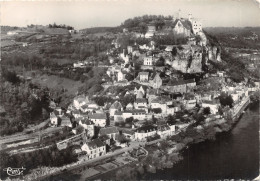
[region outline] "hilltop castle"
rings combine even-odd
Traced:
[[[193,18],[191,14],[190,15],[189,13],[188,18],[180,18],[178,15],[178,18],[171,20],[166,21],[165,24],[164,28],[160,31],[157,31],[155,26],[152,22],[148,25],[148,29],[145,35],[145,38],[150,38],[155,35],[162,35],[167,33],[172,32],[178,35],[182,35],[186,37],[190,37],[192,34],[195,35],[200,34],[198,33],[202,32],[202,24],[200,20],[196,19]]]

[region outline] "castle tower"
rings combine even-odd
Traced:
[[[188,19],[191,23],[192,21],[193,17],[192,19],[192,14],[188,14]]]
[[[178,12],[178,16],[177,16],[179,20],[181,17],[181,9],[179,9]]]

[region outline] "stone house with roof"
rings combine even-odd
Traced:
[[[115,140],[116,134],[120,133],[119,132],[118,128],[116,127],[104,127],[106,128],[101,128],[99,132],[99,136],[107,135],[109,138]]]
[[[201,106],[204,108],[209,107],[210,109],[211,114],[217,114],[218,112],[218,108],[220,105],[215,101],[208,101],[204,100],[204,102],[203,100]]]
[[[188,80],[172,80],[167,83],[167,84],[162,86],[163,89],[169,91],[173,93],[185,93],[189,91],[187,90],[190,90],[196,86],[196,83],[194,79]]]
[[[174,121],[167,121],[167,125],[170,127],[171,135],[174,135],[176,130],[176,122]]]
[[[193,18],[191,22],[192,24],[192,29],[194,34],[196,35],[200,33],[201,31],[202,33],[202,25],[201,21],[194,19]]]
[[[105,127],[106,125],[107,117],[105,113],[94,113],[89,115],[89,119],[93,122],[95,126],[101,127]]]
[[[143,82],[148,82],[149,80],[149,72],[139,72],[138,76],[140,81]]]
[[[71,127],[72,129],[72,124],[69,117],[68,117],[64,115],[63,115],[60,117],[61,123],[60,125],[63,127],[67,126],[65,127]]]
[[[129,73],[131,71],[132,67],[130,63],[126,64],[125,63],[123,70]]]
[[[104,143],[99,139],[95,139],[91,141],[83,144],[81,148],[83,152],[84,151],[85,151],[88,159],[91,159],[96,158],[102,156],[106,154],[106,147],[105,143]]]
[[[132,112],[132,116],[134,119],[143,120],[148,119],[146,120],[152,119],[152,114],[148,114],[146,110],[142,109],[138,110],[133,110]]]
[[[123,122],[124,120],[123,116],[122,115],[123,112],[121,111],[116,111],[114,114],[114,122]]]
[[[136,99],[140,99],[144,98],[144,95],[142,91],[138,91],[136,95]]]
[[[134,136],[135,132],[131,130],[125,129],[122,130],[122,134],[124,134],[127,139],[132,140],[134,139]]]
[[[51,112],[50,115],[50,119],[51,123],[53,126],[57,126],[58,124],[58,116],[55,116],[57,115],[53,112]]]
[[[128,103],[130,104],[127,104],[126,109],[127,110],[133,110],[134,107],[132,103]]]
[[[155,89],[159,89],[162,85],[162,80],[159,73],[154,74],[151,78],[150,82],[150,86],[154,88]]]
[[[73,103],[76,109],[80,109],[81,107],[82,106],[88,102],[88,97],[87,97],[83,95],[78,95],[80,96],[75,97],[73,101]]]
[[[161,138],[166,138],[167,136],[171,136],[172,134],[171,135],[172,132],[170,126],[166,124],[160,124],[162,125],[158,125],[157,128],[157,134],[160,135]]]
[[[134,92],[135,96],[140,90],[143,94],[144,96],[146,92],[145,91],[143,87],[144,86],[140,86],[138,90],[135,86]]]
[[[86,131],[86,136],[91,137],[93,137],[95,133],[94,130],[94,123],[91,121],[87,119],[82,119],[79,121],[79,125],[81,125]]]
[[[173,26],[172,30],[175,34],[182,35],[186,36],[184,37],[189,37],[191,35],[191,31],[192,27],[190,22],[188,20],[180,19],[176,19],[173,23],[172,28]]]
[[[122,105],[119,101],[115,101],[111,106],[109,109],[110,116],[114,116],[115,112],[118,111],[122,111],[123,109]]]
[[[154,136],[157,132],[157,127],[152,125],[146,125],[148,126],[143,126],[137,129],[135,133],[135,140],[140,141],[146,141],[146,138],[152,136]]]
[[[137,109],[146,109],[148,107],[147,102],[148,101],[144,98],[140,98],[136,99],[136,101],[134,103],[134,108]]]
[[[71,112],[74,117],[74,118],[78,118],[82,117],[81,112],[78,110],[75,110],[71,111]]]
[[[144,57],[143,64],[143,65],[148,66],[152,66],[153,64],[153,57],[151,56],[147,56],[149,57]]]

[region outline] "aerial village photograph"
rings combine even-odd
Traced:
[[[147,180],[260,180],[259,169],[259,124],[260,74],[260,0],[129,0],[65,1],[29,1],[12,0],[0,2],[1,41],[0,74],[0,181],[64,181],[113,180],[124,181]]]

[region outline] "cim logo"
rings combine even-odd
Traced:
[[[5,168],[2,170],[7,172],[6,173],[10,176],[18,176],[23,175],[23,172],[26,168],[21,167],[23,168],[15,168],[7,167],[9,168]]]

